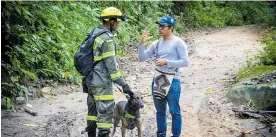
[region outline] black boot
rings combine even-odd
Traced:
[[[96,131],[97,127],[96,122],[90,122],[88,126],[87,125],[86,130],[88,133],[88,137],[96,137]]]
[[[98,137],[109,137],[110,131],[110,129],[99,129],[98,133]]]
[[[96,131],[94,132],[90,131],[89,133],[88,131],[88,137],[96,137]]]

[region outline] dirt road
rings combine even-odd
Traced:
[[[238,68],[245,65],[246,61],[246,51],[250,50],[254,52],[262,47],[256,40],[260,39],[259,29],[255,26],[244,26],[240,27],[229,27],[218,30],[202,31],[191,32],[182,37],[187,40],[193,52],[190,56],[190,67],[182,69],[182,73],[181,84],[182,88],[181,99],[181,111],[183,119],[182,137],[211,137],[216,136],[221,137],[237,135],[240,131],[245,130],[241,124],[241,120],[235,117],[231,111],[232,103],[228,102],[225,95],[235,75]],[[85,129],[86,121],[86,94],[81,92],[79,87],[69,86],[59,86],[54,89],[57,91],[58,96],[50,96],[33,100],[28,102],[38,111],[38,116],[34,117],[20,110],[16,113],[4,110],[1,111],[1,135],[4,137],[12,136],[19,137],[31,137],[35,136],[48,137],[78,137],[87,135],[80,135],[81,130]],[[137,47],[130,48],[128,57],[121,59],[122,68],[127,81],[135,92],[140,92],[144,97],[145,106],[141,112],[141,116],[143,123],[143,136],[148,137],[153,137],[156,131],[155,114],[150,88],[153,74],[153,68],[149,62],[138,62],[137,55]],[[115,91],[116,101],[125,99],[121,93]],[[120,137],[120,128],[117,128],[116,136]],[[168,136],[171,135],[170,126],[168,127]],[[131,137],[131,131],[128,131],[126,136]],[[168,114],[168,125],[171,125],[170,118]],[[136,129],[132,135],[137,136]],[[23,125],[25,124],[34,124],[32,125]]]

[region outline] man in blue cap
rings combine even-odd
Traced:
[[[172,117],[172,131],[173,137],[179,137],[181,133],[182,123],[182,119],[179,102],[181,90],[180,79],[180,72],[179,67],[188,67],[188,54],[187,47],[184,41],[180,38],[174,35],[173,33],[176,23],[174,18],[170,16],[163,16],[157,23],[159,26],[159,34],[162,38],[153,42],[146,50],[144,42],[148,39],[148,32],[145,28],[141,40],[139,44],[139,60],[144,61],[154,55],[155,55],[156,59],[155,66],[156,64],[155,70],[157,70],[163,74],[156,77],[156,74],[153,81],[153,85],[155,84],[161,86],[159,87],[170,85],[168,89],[167,94],[165,89],[161,89],[159,94],[157,89],[152,85],[154,105],[157,111],[156,115],[157,121],[157,137],[165,137],[167,128],[166,111],[166,107],[168,102],[170,112]],[[165,77],[170,74],[174,75],[171,81]],[[161,79],[162,76],[165,76],[161,81],[157,81],[157,79]]]

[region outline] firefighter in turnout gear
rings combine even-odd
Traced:
[[[125,21],[126,17],[125,14],[123,14],[117,9],[113,7],[110,7],[103,10],[100,17],[103,23],[95,29],[93,35],[101,32],[106,31],[106,32],[99,36],[95,38],[95,42],[92,46],[93,50],[94,61],[99,61],[92,72],[87,76],[86,83],[88,87],[88,94],[87,101],[88,109],[87,122],[87,126],[85,130],[88,134],[89,137],[96,137],[96,128],[98,128],[98,137],[109,137],[110,129],[112,127],[113,109],[115,104],[112,89],[112,84],[113,82],[121,86],[124,93],[130,96],[134,95],[127,84],[122,77],[122,75],[118,68],[119,68],[118,64],[116,60],[116,44],[113,38],[112,32],[116,31],[118,27],[120,21]]]

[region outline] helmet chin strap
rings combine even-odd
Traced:
[[[113,30],[114,22],[110,22],[110,31],[112,34]]]

